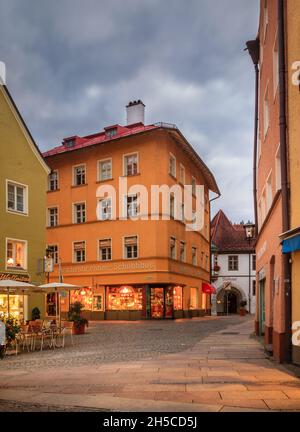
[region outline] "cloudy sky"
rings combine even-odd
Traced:
[[[221,207],[235,223],[252,217],[252,162],[254,74],[250,59],[243,49],[247,40],[255,38],[258,25],[258,0],[53,0],[0,0],[0,59],[6,63],[8,86],[28,126],[42,151],[60,144],[64,136],[85,135],[100,131],[105,126],[116,123],[125,124],[125,106],[131,99],[142,99],[146,106],[146,123],[161,121],[175,123],[215,174],[222,196],[213,206],[214,213]]]

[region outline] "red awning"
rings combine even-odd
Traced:
[[[211,285],[207,283],[203,283],[202,286],[202,292],[206,294],[216,294],[216,288]]]

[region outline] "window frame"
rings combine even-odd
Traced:
[[[169,258],[175,260],[177,259],[177,241],[175,236],[170,236],[169,239]],[[174,241],[174,258],[172,255],[171,250],[172,252],[171,246],[171,242],[172,238]]]
[[[97,181],[101,181],[102,182],[108,181],[113,179],[113,167],[112,158],[110,157],[111,158],[106,158],[98,160],[97,163]],[[110,178],[101,178],[101,172],[102,174],[101,165],[102,163],[106,163],[104,162],[110,162],[110,167],[111,174]]]
[[[196,246],[192,246],[191,248],[192,258],[192,265],[197,266],[198,264],[198,248]],[[195,255],[194,256],[193,251],[195,251]],[[195,264],[193,258],[195,257]]]
[[[129,260],[138,259],[139,257],[139,236],[136,234],[131,234],[133,235],[129,235],[123,236],[123,259]],[[125,243],[127,238],[133,238],[131,237],[136,237],[137,255],[133,257],[127,257],[126,254],[127,248]]]
[[[235,255],[237,254],[233,255],[228,255],[228,271],[239,271],[239,255]],[[236,262],[237,266],[237,268],[229,268],[234,266],[230,265],[233,263],[230,261]],[[238,258],[235,260],[233,260],[233,258]]]
[[[76,264],[79,263],[79,264],[87,262],[86,261],[87,256],[86,252],[86,248],[87,244],[86,240],[74,240],[76,241],[72,241],[72,263]],[[84,243],[84,259],[83,261],[79,261],[75,260],[75,252],[74,245],[77,243]]]
[[[25,273],[28,269],[28,242],[27,240],[19,239],[9,237],[5,237],[5,270],[10,271],[25,271]],[[17,243],[23,243],[24,245],[24,265],[23,267],[9,266],[8,267],[7,262],[8,242]]]
[[[179,260],[182,262],[186,262],[186,242],[182,240],[180,240],[179,245]],[[181,248],[182,244],[184,246],[183,250],[184,252],[184,256],[182,260],[181,253]]]
[[[87,174],[86,163],[80,163],[82,164],[73,165],[72,168],[72,176],[73,181],[72,183],[73,187],[78,187],[83,186],[87,184]],[[84,167],[84,183],[77,184],[75,180],[76,180],[77,176],[76,171],[77,168],[81,168],[79,167]]]
[[[123,176],[126,177],[131,177],[137,175],[139,175],[140,171],[139,160],[139,153],[138,151],[134,151],[129,153],[123,154]],[[135,155],[136,155],[136,164],[137,168],[136,169],[136,173],[130,174],[128,174],[127,169],[127,165],[126,161],[128,157],[132,156]]]
[[[97,241],[97,251],[98,261],[103,262],[105,262],[112,261],[113,257],[112,244],[112,237],[102,237],[104,238],[99,238]],[[103,259],[102,258],[101,254],[100,241],[104,241],[105,240],[109,240],[110,242],[110,258],[105,260]]]
[[[169,171],[168,169],[169,175],[170,175],[174,178],[178,178],[176,177],[177,171],[177,162],[176,157],[173,153],[169,152],[169,160],[168,158],[169,166]],[[174,162],[174,173],[172,172],[171,167],[171,160],[175,161]]]
[[[185,178],[186,176],[185,167],[181,162],[179,165],[179,182],[183,185],[185,185]],[[183,177],[182,175],[183,172]]]
[[[72,203],[73,220],[73,224],[82,224],[87,222],[87,210],[86,201],[79,201],[81,202],[76,202]],[[76,219],[77,213],[76,206],[78,206],[79,205],[84,205],[84,221],[82,221],[78,222]]]
[[[57,206],[50,206],[52,207],[47,207],[47,212],[46,219],[47,217],[47,222],[46,226],[49,228],[53,228],[59,225],[59,207]],[[57,221],[56,225],[51,225],[50,222],[50,210],[52,209],[56,209],[57,211]]]
[[[48,178],[48,192],[52,192],[60,190],[59,189],[59,171],[60,170],[57,169],[53,170],[49,173]],[[50,176],[55,173],[56,173],[56,187],[55,189],[51,189],[50,184],[51,186],[51,183]]]
[[[103,222],[108,220],[112,220],[113,214],[113,210],[112,205],[113,207],[113,201],[112,197],[108,196],[107,197],[101,198],[98,199],[98,203],[100,204],[100,211],[101,218],[98,220]],[[102,205],[102,201],[110,201],[110,217],[106,218],[102,218],[103,214],[102,209],[103,211]]]
[[[46,249],[48,249],[52,247],[56,247],[57,249],[57,251],[51,252],[55,255],[52,256],[54,265],[59,263],[59,245],[58,243],[54,243],[52,244],[48,244],[46,245]],[[57,254],[57,259],[56,261],[55,254]]]
[[[6,179],[6,210],[8,213],[21,215],[23,216],[27,216],[29,215],[28,202],[28,194],[29,196],[28,189],[29,191],[28,185],[15,181],[8,179]],[[16,208],[12,209],[8,207],[8,187],[9,185],[14,187],[14,201],[15,207],[17,204],[17,192],[16,192],[18,187],[23,189],[23,211],[17,210]]]

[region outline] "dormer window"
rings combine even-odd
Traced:
[[[105,132],[105,134],[106,138],[110,138],[114,137],[117,133],[117,128],[115,127],[116,128],[107,129]]]
[[[75,143],[75,140],[73,139],[69,140],[64,142],[65,147],[69,148],[74,147]]]

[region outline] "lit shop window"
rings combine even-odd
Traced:
[[[27,198],[27,186],[11,183],[13,182],[7,182],[7,209],[10,211],[26,214],[27,212],[26,204]]]
[[[93,300],[93,293],[91,289],[87,287],[84,287],[83,289],[77,290],[71,292],[71,303],[79,302],[83,304],[83,309],[86,310],[92,310]]]
[[[16,240],[7,240],[6,247],[6,267],[9,269],[26,269],[27,265],[26,260],[26,253],[27,255],[26,246],[26,242],[24,242]]]
[[[83,185],[86,183],[86,170],[85,165],[82,165],[74,167],[74,180],[73,184],[76,186]]]
[[[197,288],[192,288],[194,287],[190,288],[190,309],[197,309],[198,305],[198,292]]]
[[[138,154],[136,153],[134,154],[124,156],[124,174],[125,176],[129,176],[138,174]]]
[[[108,288],[108,299],[107,306],[108,310],[142,310],[142,288],[134,288],[130,286],[123,286],[121,287],[116,287]]]
[[[112,259],[112,254],[111,239],[103,239],[99,240],[99,260],[103,261],[107,261]]]
[[[183,300],[182,291],[182,287],[178,286],[176,288],[175,286],[173,292],[174,310],[182,310],[183,308]]]
[[[137,236],[133,236],[131,237],[125,237],[124,240],[124,258],[129,259],[133,259],[138,257],[138,247]]]
[[[10,295],[9,299],[10,311],[10,315],[19,320],[22,322],[24,318],[24,311],[23,296],[19,295]],[[7,302],[7,295],[5,294],[1,294],[0,297],[0,318],[7,316],[8,305]]]
[[[104,160],[99,162],[99,180],[102,181],[110,179],[112,179],[112,160],[110,159],[106,160]]]
[[[58,171],[56,170],[50,173],[48,177],[48,189],[49,191],[53,191],[58,190]]]
[[[84,262],[85,260],[85,241],[80,241],[82,242],[74,242],[73,246],[74,250],[74,262]]]

